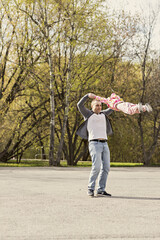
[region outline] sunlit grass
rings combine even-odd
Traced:
[[[32,160],[28,159],[26,160],[21,160],[21,163],[16,163],[16,160],[12,160],[7,163],[0,162],[0,167],[48,167],[49,165],[49,160]],[[127,163],[115,162],[111,162],[111,167],[136,167],[143,166],[143,163]],[[92,164],[91,161],[79,161],[75,167],[91,167]],[[61,161],[61,166],[64,167],[69,167],[66,161]]]
[[[49,165],[49,161],[47,160],[31,160],[27,159],[29,160],[21,160],[21,163],[16,163],[16,161],[14,160],[8,161],[8,163],[6,163],[0,162],[0,167],[48,167]]]

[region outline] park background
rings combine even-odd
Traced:
[[[66,160],[68,165],[75,165],[80,161],[90,160],[87,142],[76,135],[76,129],[84,121],[77,109],[77,103],[81,97],[90,92],[107,98],[113,91],[120,95],[125,101],[148,103],[152,104],[153,112],[130,116],[116,111],[110,117],[115,134],[108,139],[111,155],[111,162],[123,162],[142,163],[146,165],[160,164],[160,67],[159,63],[160,57],[160,50],[157,39],[159,35],[155,35],[155,30],[159,16],[159,3],[153,9],[151,5],[141,5],[140,11],[135,12],[127,11],[122,8],[112,9],[110,1],[64,0],[39,0],[35,1],[29,0],[0,0],[0,57],[1,61],[0,68],[0,161],[4,163],[11,162],[14,158],[18,164],[23,159],[49,159],[49,166],[59,166],[62,160]],[[90,109],[90,101],[85,105]]]

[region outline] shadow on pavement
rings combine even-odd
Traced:
[[[146,197],[135,197],[121,196],[112,196],[111,198],[123,199],[127,199],[140,200],[160,200],[160,198],[156,198]]]

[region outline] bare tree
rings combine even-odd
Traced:
[[[151,87],[152,84],[155,88],[155,85],[159,90],[158,84],[158,80],[156,76],[155,75],[155,71],[157,75],[158,73],[158,68],[157,63],[155,66],[154,54],[153,50],[152,52],[150,46],[152,38],[152,34],[154,27],[156,19],[156,15],[153,15],[152,21],[150,23],[148,32],[144,33],[144,40],[145,38],[144,47],[144,51],[140,50],[140,51],[136,53],[140,61],[141,70],[142,78],[142,83],[141,96],[140,100],[142,103],[148,101],[152,104],[153,99],[151,97],[150,98],[151,92],[153,96],[153,89],[156,89]],[[139,116],[138,121],[138,122],[140,133],[141,141],[141,145],[143,156],[143,161],[145,165],[149,165],[153,154],[156,148],[158,141],[160,128],[159,121],[159,112],[156,107],[156,109],[154,109],[154,103],[153,105],[153,115],[152,113],[153,120],[151,120],[148,115],[149,121],[150,119],[150,124],[147,124],[146,120],[141,113]],[[145,138],[146,134],[146,131],[150,134],[152,135],[147,137],[150,141],[149,145],[147,144]],[[148,126],[151,129],[151,126],[153,126],[153,134],[151,134],[151,130],[148,131],[147,130]],[[158,99],[155,100],[158,101]]]

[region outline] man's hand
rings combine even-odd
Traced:
[[[88,96],[90,98],[95,99],[96,95],[92,93],[89,93]]]

